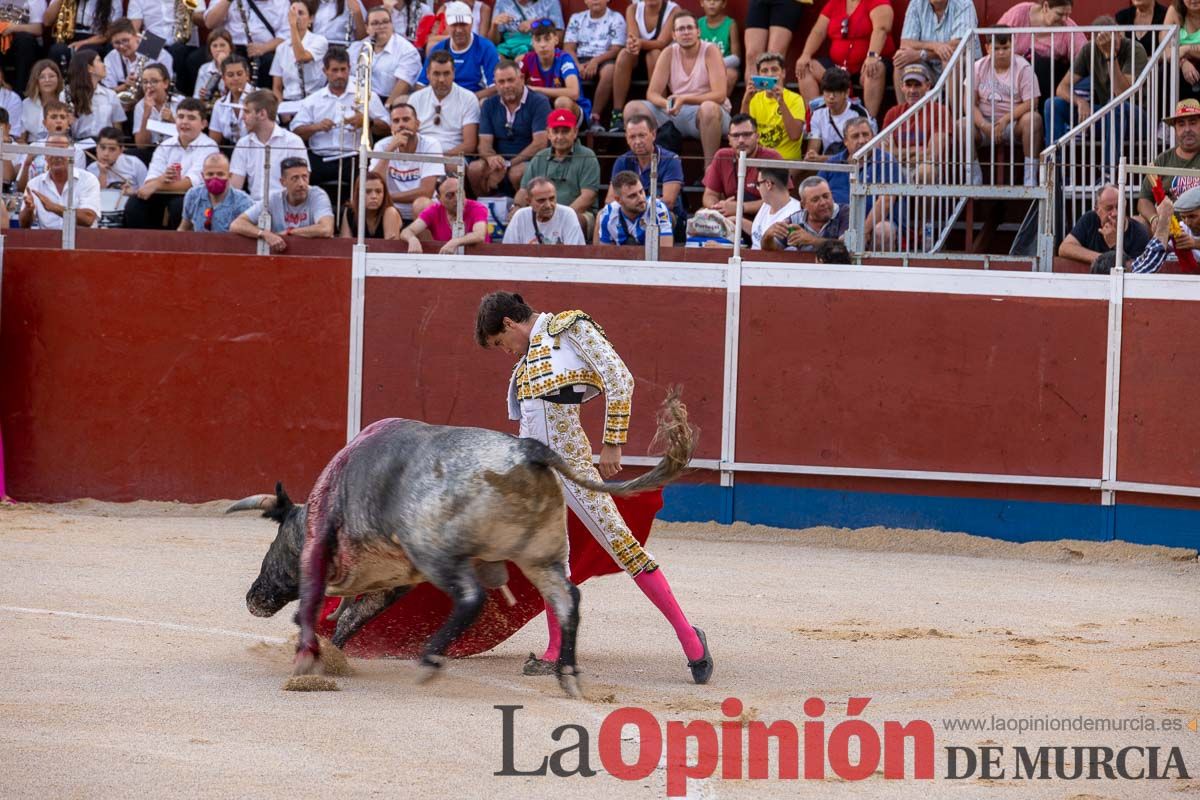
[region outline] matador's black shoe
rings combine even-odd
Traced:
[[[714,662],[708,647],[704,631],[693,625],[693,629],[697,635],[704,650],[703,655],[698,659],[689,661],[688,665],[695,683],[701,685],[706,684],[712,676],[714,669]]]
[[[534,676],[553,675],[557,673],[557,666],[555,662],[542,659],[530,652],[522,668],[522,674],[526,676]]]

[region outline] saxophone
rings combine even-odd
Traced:
[[[73,41],[76,28],[77,6],[77,0],[62,0],[55,22],[53,32],[53,37],[57,43],[68,43]]]
[[[198,0],[175,0],[175,32],[174,39],[176,43],[186,44],[191,37],[194,26],[193,14],[198,7]],[[73,4],[75,0],[69,0]],[[64,0],[64,4],[69,1]]]
[[[144,68],[148,62],[147,56],[139,53],[133,67],[128,76],[128,86],[116,95],[122,106],[131,106],[140,100],[143,94],[141,79]]]

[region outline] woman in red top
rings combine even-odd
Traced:
[[[891,34],[895,13],[890,0],[828,0],[807,39],[803,51],[796,64],[796,74],[801,94],[810,102],[820,96],[819,80],[829,66],[843,67],[854,76],[860,76],[864,105],[873,116],[878,117],[884,94],[886,78],[891,69],[890,59],[896,47]],[[814,55],[829,38],[829,57],[815,60]]]

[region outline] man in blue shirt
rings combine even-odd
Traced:
[[[230,173],[229,161],[223,154],[213,153],[204,160],[202,169],[203,184],[192,187],[185,195],[180,231],[229,232],[232,221],[254,204],[249,195],[242,191],[229,185]]]
[[[672,229],[678,233],[675,240],[682,241],[682,235],[686,228],[686,210],[682,200],[683,173],[681,161],[676,154],[655,144],[657,125],[654,118],[636,113],[625,122],[625,137],[630,150],[616,159],[613,168],[613,174],[627,169],[638,175],[645,190],[649,195],[651,158],[653,153],[658,152],[657,180],[658,186],[658,197],[666,204],[672,215]],[[611,183],[605,201],[606,206],[617,199]]]
[[[445,16],[449,37],[430,48],[430,53],[440,50],[446,50],[451,53],[454,63],[455,83],[472,92],[481,100],[495,93],[494,74],[499,58],[495,45],[485,38],[475,35],[472,30],[473,20],[471,8],[465,3],[456,0],[446,4]],[[427,86],[428,57],[416,81],[421,86]]]
[[[627,170],[614,173],[609,185],[616,198],[603,209],[596,227],[594,243],[600,245],[644,245],[647,225],[647,199],[645,191],[637,174]],[[670,218],[665,202],[655,199],[655,210],[659,231],[659,247],[673,247]]]
[[[873,245],[878,249],[891,249],[904,223],[903,203],[893,196],[875,197],[869,194],[865,198],[866,215],[864,225],[866,244]],[[900,163],[882,149],[877,149],[863,159],[867,162],[860,172],[860,181],[865,184],[876,183],[898,184],[904,182],[904,174]],[[828,158],[827,164],[847,164],[850,157],[869,142],[873,135],[870,120],[859,116],[848,121],[843,130],[846,149]],[[821,170],[817,175],[828,183],[835,203],[839,206],[850,206],[850,182],[848,173]]]
[[[481,157],[468,165],[467,175],[477,197],[499,192],[508,196],[515,196],[528,162],[534,155],[548,146],[547,119],[551,110],[549,101],[542,95],[528,91],[519,67],[515,62],[504,60],[495,68],[495,82],[498,95],[487,98],[481,105],[478,149]]]

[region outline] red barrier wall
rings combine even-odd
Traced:
[[[1107,306],[1105,302],[915,293],[744,287],[743,293],[736,460],[750,462],[1078,477],[1095,476],[1102,453]]]
[[[58,501],[88,496],[111,500],[168,499],[195,501],[266,491],[280,478],[301,498],[331,453],[344,443],[349,263],[345,260],[139,253],[136,258],[114,252],[7,249],[3,265],[3,314],[0,321],[0,421],[3,425],[9,492],[22,500]]]
[[[1200,374],[1195,367],[1200,361],[1200,320],[1196,316],[1195,303],[1164,300],[1126,299],[1124,303],[1120,400],[1121,412],[1118,418],[1118,480],[1173,485],[1200,485],[1200,457],[1196,444],[1200,439],[1200,416],[1196,409],[1196,398],[1200,397]]]
[[[702,432],[697,457],[719,458],[720,447],[725,301],[724,291],[655,287],[450,280],[408,280],[368,277],[365,312],[363,425],[386,416],[410,417],[443,424],[475,425],[516,432],[516,423],[507,420],[506,390],[514,359],[500,351],[485,351],[474,342],[474,321],[480,297],[499,288],[518,292],[538,310],[558,311],[582,307],[602,324],[634,375],[636,387],[627,455],[646,455],[654,429],[655,411],[669,384],[683,384],[691,420]],[[603,419],[602,406],[598,401],[583,407],[584,422],[597,447]]]

